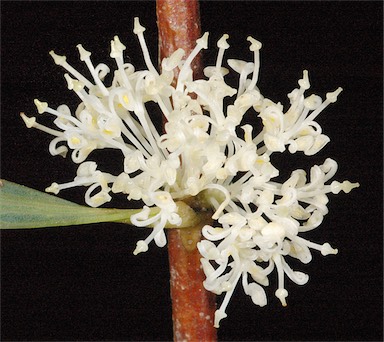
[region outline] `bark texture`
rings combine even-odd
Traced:
[[[200,255],[196,246],[197,242],[202,238],[201,231],[204,224],[209,223],[210,216],[202,213],[202,221],[194,227],[179,229],[169,229],[168,234],[168,243],[170,274],[170,283],[172,302],[172,310],[174,341],[217,341],[217,333],[214,327],[214,313],[216,309],[215,295],[205,290],[203,283],[205,276],[200,264]],[[196,40],[201,36],[198,0],[157,0],[157,15],[159,34],[159,55],[160,59],[167,57],[179,48],[184,48],[187,57],[196,44]],[[195,78],[202,76],[201,56],[199,54],[193,62],[192,67]]]
[[[196,40],[201,37],[200,21],[199,4],[197,0],[157,0],[157,16],[159,32],[159,54],[160,60],[170,55],[179,48],[184,49],[187,55],[192,51],[196,44]],[[202,64],[201,56],[200,54],[192,61],[192,69],[194,73],[194,77],[201,78],[203,69]]]

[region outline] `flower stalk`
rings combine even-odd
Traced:
[[[203,285],[205,275],[200,262],[201,256],[197,248],[197,244],[202,238],[201,230],[204,225],[210,223],[212,213],[200,214],[202,219],[198,224],[186,229],[173,229],[168,232],[168,244],[170,275],[170,284],[171,292],[174,341],[217,341],[217,334],[214,325],[214,314],[216,309],[215,294],[206,290]],[[184,49],[187,57],[196,46],[196,40],[201,36],[198,0],[157,0],[157,14],[159,38],[159,55],[160,61],[169,56],[180,48]],[[202,78],[202,72],[201,55],[199,54],[193,60],[191,64],[194,78]],[[175,80],[179,74],[179,70],[175,70]]]

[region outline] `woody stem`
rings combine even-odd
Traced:
[[[203,283],[205,276],[200,263],[200,255],[196,245],[202,238],[201,231],[202,227],[210,222],[210,215],[200,213],[200,222],[192,227],[180,229],[169,229],[168,234],[168,242],[170,277],[170,283],[172,302],[172,310],[174,341],[217,341],[217,335],[216,330],[213,326],[214,313],[216,308],[215,295],[205,290]],[[157,16],[159,35],[159,56],[160,60],[170,55],[179,48],[183,48],[187,57],[195,46],[196,40],[201,36],[200,25],[199,7],[198,0],[157,0]],[[202,71],[201,56],[197,55],[191,66],[195,77],[201,77]]]

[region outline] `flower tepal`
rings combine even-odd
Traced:
[[[304,71],[297,88],[288,94],[290,105],[288,109],[263,96],[256,85],[258,80],[261,43],[248,36],[253,61],[230,59],[226,61],[230,69],[224,66],[225,50],[229,48],[226,34],[217,43],[218,51],[216,63],[204,69],[205,78],[193,80],[191,62],[200,51],[208,48],[208,32],[197,40],[196,47],[188,57],[181,48],[161,62],[161,72],[157,71],[151,60],[144,36],[145,29],[135,17],[134,32],[138,38],[146,65],[145,70],[136,70],[133,65],[124,61],[123,54],[126,48],[117,36],[111,41],[111,56],[115,65],[112,81],[107,85],[104,79],[111,69],[104,64],[93,65],[90,53],[81,44],[77,46],[81,59],[89,70],[89,76],[84,76],[68,63],[65,56],[50,52],[55,62],[68,72],[64,75],[69,89],[76,93],[80,101],[74,113],[64,104],[54,109],[45,102],[34,100],[39,114],[46,113],[53,115],[55,128],[43,126],[34,118],[21,114],[27,126],[37,128],[54,136],[48,148],[52,155],[66,156],[70,150],[71,160],[79,165],[77,173],[73,180],[63,184],[54,183],[45,190],[56,194],[65,189],[80,186],[86,187],[85,200],[88,205],[95,207],[105,204],[117,193],[125,194],[128,201],[142,201],[143,209],[130,220],[137,226],[152,226],[152,231],[146,239],[138,242],[134,254],[147,251],[152,240],[161,247],[166,244],[165,227],[181,225],[183,218],[179,215],[176,201],[189,201],[194,196],[194,210],[210,210],[216,224],[203,226],[204,241],[197,243],[205,276],[204,288],[217,294],[224,294],[223,302],[215,315],[215,327],[226,314],[226,308],[237,284],[240,283],[256,305],[263,306],[268,304],[264,288],[269,285],[269,275],[275,270],[278,278],[275,296],[285,305],[288,293],[285,287],[285,277],[300,285],[308,282],[308,275],[292,269],[288,264],[289,256],[308,264],[314,249],[324,255],[338,253],[328,243],[320,244],[305,239],[305,233],[318,227],[328,212],[327,205],[329,195],[352,191],[359,183],[331,181],[337,170],[337,163],[328,157],[323,164],[313,166],[308,175],[305,170],[296,170],[282,183],[275,180],[280,171],[272,164],[274,155],[286,151],[311,156],[321,150],[330,140],[315,119],[329,105],[335,102],[342,89],[328,93],[324,100],[318,95],[304,95],[310,87],[308,71]],[[92,158],[92,152],[99,149],[115,149],[121,152],[122,173],[103,171]],[[164,128],[156,126],[147,108],[149,102],[155,103],[166,120]],[[225,82],[225,77],[231,70],[239,79],[235,89]],[[255,125],[243,124],[245,113],[255,116]],[[149,215],[152,207],[159,208],[155,215]],[[174,83],[176,67],[180,70]],[[257,133],[258,122],[261,127]]]

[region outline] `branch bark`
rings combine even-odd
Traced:
[[[200,255],[196,246],[197,242],[202,238],[201,230],[204,225],[210,223],[210,215],[204,215],[198,225],[188,228],[168,230],[168,243],[173,325],[174,341],[217,341],[217,333],[214,327],[214,313],[216,309],[215,295],[205,290],[203,283],[205,276],[200,263]],[[187,57],[196,44],[196,40],[201,36],[199,8],[198,0],[157,0],[157,15],[159,34],[159,55],[160,61],[165,57],[169,56],[179,48],[184,48]],[[193,61],[192,68],[195,78],[201,78],[203,69],[200,54]]]
[[[215,295],[205,290],[203,283],[205,276],[200,263],[200,255],[196,247],[196,243],[201,240],[201,229],[203,225],[201,224],[194,227],[183,229],[174,229],[168,233],[168,242],[170,273],[170,282],[172,302],[172,309],[174,341],[217,341],[217,335],[216,330],[213,326],[214,322],[214,313],[216,308],[215,299]]]
[[[199,4],[197,0],[157,0],[157,9],[156,7],[159,33],[159,55],[160,61],[165,57],[169,56],[179,48],[183,48],[187,56],[192,51],[196,44],[196,40],[201,37]],[[193,73],[195,78],[202,78],[203,72],[201,53],[191,62]]]

